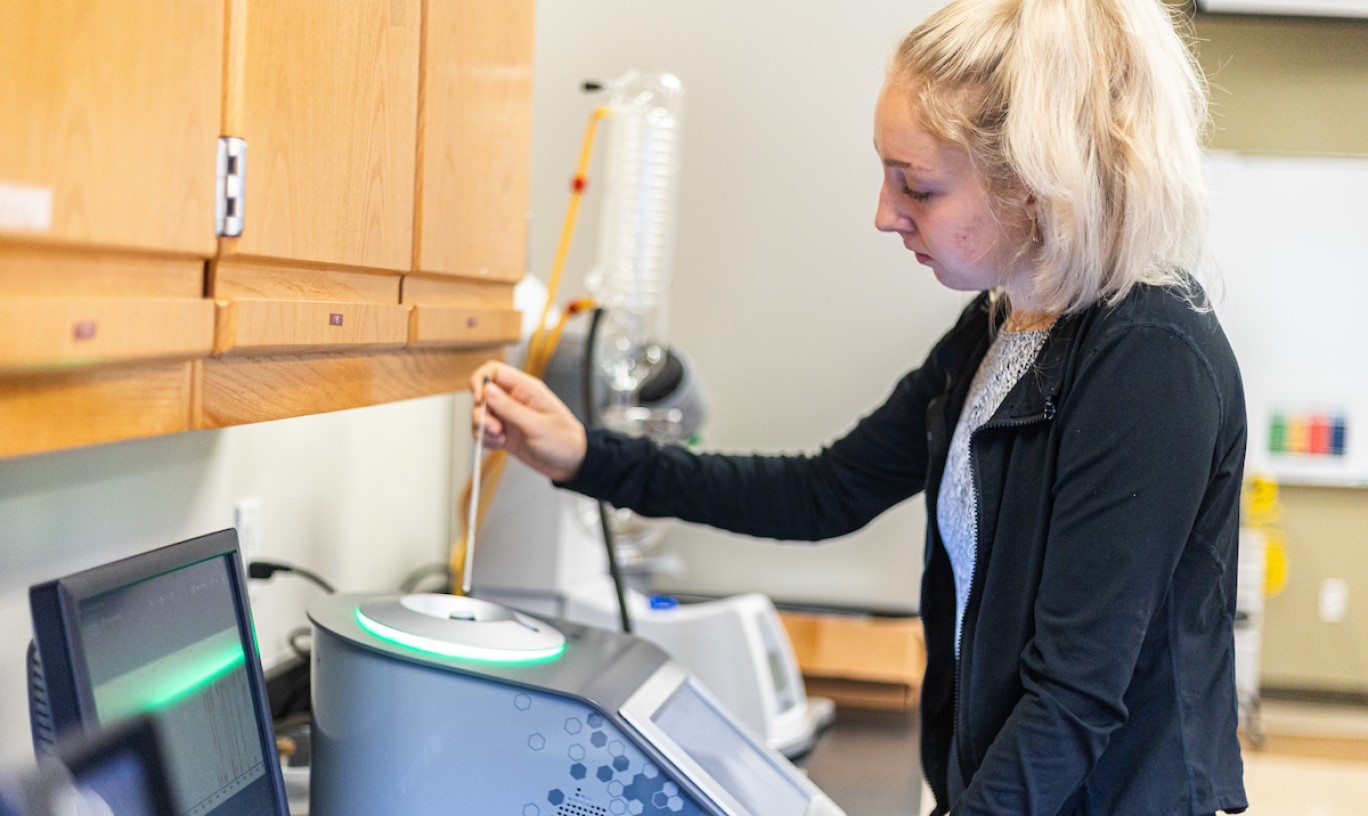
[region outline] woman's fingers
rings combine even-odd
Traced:
[[[497,449],[503,446],[505,435],[504,427],[501,421],[491,413],[486,413],[484,418],[483,435],[483,444],[486,448]],[[471,434],[472,438],[481,433],[481,419],[478,407],[472,416],[471,427]]]
[[[484,423],[483,445],[492,450],[503,449],[542,474],[558,480],[568,479],[576,473],[585,454],[585,432],[583,426],[557,396],[539,379],[504,363],[495,361],[480,366],[472,376],[472,435],[477,434],[482,416]]]
[[[485,386],[485,402],[491,415],[499,424],[501,431],[504,426],[511,425],[526,431],[537,423],[540,417],[536,408],[507,393],[497,383],[491,382]]]

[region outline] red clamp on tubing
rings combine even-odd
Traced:
[[[572,181],[572,191],[577,194],[584,192],[587,185],[587,180],[582,176],[575,176]]]

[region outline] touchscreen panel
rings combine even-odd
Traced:
[[[684,682],[651,717],[653,723],[697,763],[750,813],[768,816],[803,816],[808,810],[810,799],[805,790],[791,778],[694,689],[692,682]]]

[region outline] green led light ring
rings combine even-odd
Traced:
[[[356,621],[362,629],[383,640],[424,653],[493,663],[523,663],[549,661],[558,658],[564,651],[567,645],[563,642],[552,648],[522,651],[512,651],[456,644],[410,634],[379,623],[367,617],[358,609],[355,614]]]

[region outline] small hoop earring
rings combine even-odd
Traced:
[[[1037,219],[1031,219],[1031,226],[1030,239],[1032,244],[1039,245],[1042,243],[1042,238],[1038,221]]]

